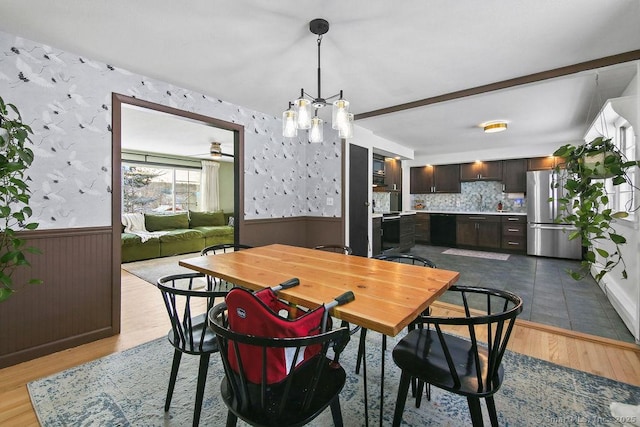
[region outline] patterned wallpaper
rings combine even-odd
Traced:
[[[14,103],[35,132],[32,137],[35,160],[30,170],[34,220],[40,223],[40,229],[100,226],[111,225],[111,96],[113,92],[245,125],[245,219],[307,216],[341,216],[340,197],[335,197],[332,207],[325,203],[329,195],[338,196],[341,188],[341,149],[337,133],[328,126],[324,129],[325,141],[321,144],[309,144],[302,135],[296,139],[286,140],[281,136],[281,122],[278,118],[231,104],[208,95],[198,93],[127,71],[114,66],[5,33],[0,32],[0,94],[6,102]]]

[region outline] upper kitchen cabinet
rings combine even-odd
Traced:
[[[410,194],[425,194],[433,192],[433,166],[424,166],[420,167],[410,167]]]
[[[410,194],[416,194],[443,193],[461,193],[460,178],[460,165],[456,164],[451,165],[440,165],[434,166],[412,167],[410,170]]]
[[[547,156],[545,157],[539,157],[526,159],[528,160],[527,170],[531,171],[540,170],[549,170],[554,168],[557,166],[562,166],[564,159],[553,156]]]
[[[498,181],[502,180],[503,171],[502,169],[502,161],[476,161],[478,162],[468,163],[460,165],[460,180],[464,182],[467,181],[490,180]]]
[[[526,183],[527,161],[526,159],[512,159],[503,161],[503,192],[510,193],[522,193],[526,192]]]
[[[385,173],[386,191],[402,191],[402,174],[401,161],[391,158],[385,158]]]

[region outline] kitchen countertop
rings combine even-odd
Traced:
[[[526,212],[515,212],[505,211],[501,212],[497,211],[454,211],[432,210],[412,210],[410,211],[403,211],[396,214],[400,216],[403,215],[410,215],[418,213],[441,214],[464,215],[498,215],[503,216],[507,215],[520,216],[527,216]],[[372,218],[379,218],[383,217],[383,213],[379,212],[372,213]]]
[[[432,210],[416,210],[411,212],[419,213],[442,214],[470,215],[503,215],[526,216],[526,212],[494,211],[454,211]]]
[[[380,218],[384,216],[382,215],[388,215],[392,214],[395,216],[412,215],[417,213],[417,211],[403,211],[401,212],[375,212],[372,214],[372,218]]]

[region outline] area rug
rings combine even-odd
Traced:
[[[131,262],[122,264],[121,268],[138,277],[152,284],[156,283],[158,278],[170,274],[193,273],[194,271],[185,267],[178,266],[178,262],[183,259],[191,258],[199,256],[199,253],[186,254],[169,257],[165,257],[147,260]]]
[[[463,256],[481,258],[497,260],[505,261],[509,259],[509,254],[479,251],[458,249],[451,248],[446,250],[442,252],[442,254]]]
[[[163,408],[173,349],[164,337],[122,352],[105,357],[28,384],[28,388],[35,411],[42,426],[188,426],[192,423],[198,357],[184,355],[170,410],[166,414]],[[613,401],[631,404],[640,404],[640,388],[556,365],[508,351],[504,357],[505,382],[495,398],[500,426],[581,425],[621,425],[610,415],[609,404]],[[471,425],[466,399],[432,387],[432,401],[424,401],[419,409],[409,400],[405,407],[403,426],[453,426]],[[339,360],[347,372],[347,382],[340,396],[345,426],[364,426],[364,412],[362,376],[354,373],[358,339],[355,334]],[[223,373],[220,358],[216,354],[211,360],[202,412],[201,425],[216,426],[225,424],[227,410],[219,395],[219,386]],[[367,337],[367,359],[369,391],[369,425],[379,425],[380,334],[370,333]],[[400,373],[390,357],[397,338],[390,338],[386,355],[385,392],[383,425],[391,425]],[[316,426],[332,425],[330,410],[325,411],[309,425]],[[485,411],[485,425],[490,425]]]

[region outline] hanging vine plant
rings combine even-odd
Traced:
[[[26,246],[26,241],[16,233],[22,230],[33,230],[39,227],[37,223],[27,221],[32,214],[29,204],[30,199],[29,178],[24,174],[33,161],[34,157],[32,150],[25,145],[33,131],[28,125],[22,122],[22,118],[17,108],[12,104],[6,104],[0,96],[0,302],[5,301],[14,293],[12,276],[16,269],[30,265],[24,253],[39,253],[36,248]],[[30,279],[29,284],[42,283],[37,279]]]
[[[626,266],[619,247],[626,243],[626,238],[616,232],[612,225],[615,220],[628,217],[630,211],[637,210],[633,208],[633,198],[625,210],[614,212],[609,206],[609,197],[606,190],[604,178],[610,178],[614,187],[626,183],[636,189],[628,173],[630,169],[640,167],[640,161],[627,160],[610,138],[598,137],[587,143],[575,146],[570,144],[560,147],[553,155],[565,160],[565,164],[555,168],[558,173],[563,165],[568,173],[564,186],[566,194],[558,200],[561,212],[556,222],[574,224],[578,229],[569,234],[569,240],[580,238],[582,247],[586,248],[582,263],[585,268],[582,272],[570,271],[571,276],[577,280],[585,276],[591,267],[595,266],[598,272],[595,277],[596,281],[600,281],[604,275],[621,265],[623,278],[627,278]],[[607,240],[615,246],[612,252],[599,247],[594,247],[593,242]]]

